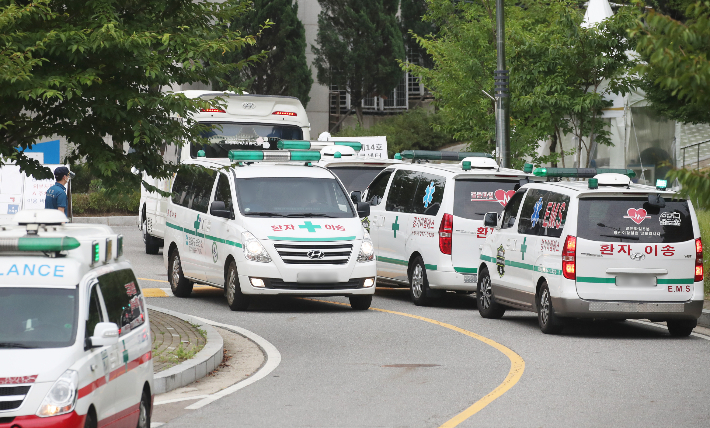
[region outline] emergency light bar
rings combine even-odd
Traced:
[[[406,150],[401,152],[401,156],[406,159],[410,159],[415,160],[419,159],[426,160],[438,160],[461,161],[468,157],[482,157],[493,158],[493,156],[487,153],[465,152],[441,151],[417,150]]]
[[[231,150],[228,155],[229,159],[233,161],[264,161],[268,162],[289,161],[303,161],[307,162],[314,161],[318,161],[322,158],[320,152],[314,151],[253,151]]]
[[[630,178],[635,177],[635,172],[630,169],[619,169],[597,168],[547,168],[543,167],[534,169],[533,174],[539,177],[560,177],[583,178],[592,178],[598,174],[613,173],[626,175]]]
[[[316,141],[294,140],[281,140],[277,142],[277,149],[299,150],[310,150],[314,149],[319,150],[326,146],[334,145],[337,146],[347,146],[351,147],[356,151],[360,151],[362,148],[362,143],[358,142],[340,141]]]
[[[31,251],[54,252],[72,250],[77,248],[81,245],[76,238],[70,237],[19,237],[21,238],[4,239],[0,239],[0,252],[17,251]]]

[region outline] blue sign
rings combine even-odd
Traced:
[[[434,183],[433,180],[425,190],[426,191],[423,200],[425,209],[426,207],[427,209],[430,203],[431,203],[433,199],[433,195],[435,191]]]
[[[30,148],[25,149],[24,152],[30,153],[33,152],[35,153],[40,152],[44,153],[44,164],[60,164],[60,140],[54,140],[35,144]]]
[[[8,204],[8,207],[7,214],[16,214],[19,210],[19,205],[15,204]]]

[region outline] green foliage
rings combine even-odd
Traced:
[[[435,114],[428,114],[424,109],[415,109],[402,114],[389,117],[366,129],[360,127],[343,129],[333,136],[344,137],[371,136],[386,136],[388,145],[388,155],[391,159],[394,154],[406,150],[438,150],[443,146],[455,143],[453,139],[445,133],[439,130],[442,122],[440,116]]]
[[[415,35],[420,35],[424,36],[437,34],[438,29],[434,23],[428,20],[422,18],[428,12],[426,0],[401,0],[400,12],[402,33],[404,37],[405,48],[410,61],[413,59],[409,55],[421,55],[422,65],[427,68],[431,68],[433,63],[430,55],[426,54],[416,40]]]
[[[710,122],[707,106],[710,105],[710,1],[704,0],[688,5],[685,14],[687,21],[682,22],[652,10],[640,17],[630,34],[637,39],[636,49],[641,55],[642,62],[638,65],[638,71],[644,75],[649,84],[657,93],[651,100],[660,101],[659,110],[666,112],[676,106],[687,105],[687,110],[683,114],[670,116],[681,120]]]
[[[682,187],[680,194],[684,197],[692,200],[696,208],[706,210],[710,210],[710,171],[698,171],[682,168],[684,169],[675,169],[668,172],[666,178],[670,184],[677,178]]]
[[[137,215],[139,211],[140,197],[140,190],[132,190],[119,194],[109,194],[106,189],[100,188],[100,183],[94,183],[94,191],[87,193],[72,193],[71,197],[72,201],[72,214],[76,216],[87,216],[112,214]]]
[[[138,183],[141,177],[129,172],[132,165],[156,178],[167,178],[176,168],[164,164],[160,150],[166,142],[199,140],[201,130],[190,117],[201,108],[210,106],[209,102],[161,91],[163,87],[194,82],[208,83],[213,79],[258,60],[260,56],[246,58],[235,64],[215,61],[222,54],[239,50],[256,42],[255,35],[244,35],[221,24],[233,21],[248,9],[249,3],[238,0],[207,2],[148,0],[115,2],[110,0],[70,0],[59,2],[47,0],[0,0],[0,142],[0,164],[15,162],[25,171],[39,178],[51,177],[51,172],[16,149],[30,147],[40,139],[55,135],[65,136],[73,149],[66,161],[73,163],[80,159],[87,163],[92,173],[110,187],[123,180]],[[135,150],[126,152],[124,144]]]
[[[402,80],[402,72],[397,62],[405,57],[403,38],[396,17],[400,0],[318,0],[322,10],[318,18],[317,46],[311,47],[315,55],[314,63],[316,67],[318,82],[329,87],[333,85],[348,92],[355,106],[359,125],[363,123],[362,108],[360,102],[364,97],[388,94]]]
[[[235,31],[244,31],[249,34],[260,32],[260,23],[268,21],[274,22],[273,27],[263,31],[261,36],[254,45],[245,46],[241,51],[229,53],[224,56],[227,61],[236,63],[263,52],[267,54],[264,60],[249,67],[235,70],[215,83],[218,88],[225,89],[230,85],[244,87],[248,92],[257,94],[293,96],[299,98],[305,108],[310,98],[309,94],[313,81],[306,57],[305,25],[297,18],[298,4],[290,0],[254,0],[253,9],[241,15],[228,26]]]

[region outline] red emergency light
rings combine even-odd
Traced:
[[[206,109],[202,109],[199,111],[203,112],[220,113],[226,113],[225,110],[218,108],[210,108]]]
[[[293,112],[281,111],[275,111],[271,114],[275,115],[288,116],[297,116],[297,113]]]

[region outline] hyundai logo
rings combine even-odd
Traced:
[[[322,259],[325,255],[325,253],[319,250],[311,250],[307,252],[307,257],[311,259]]]
[[[244,109],[253,109],[255,108],[255,104],[252,102],[244,102],[242,105]]]
[[[639,253],[630,253],[629,257],[633,260],[638,261],[644,260],[645,258],[645,254]]]

